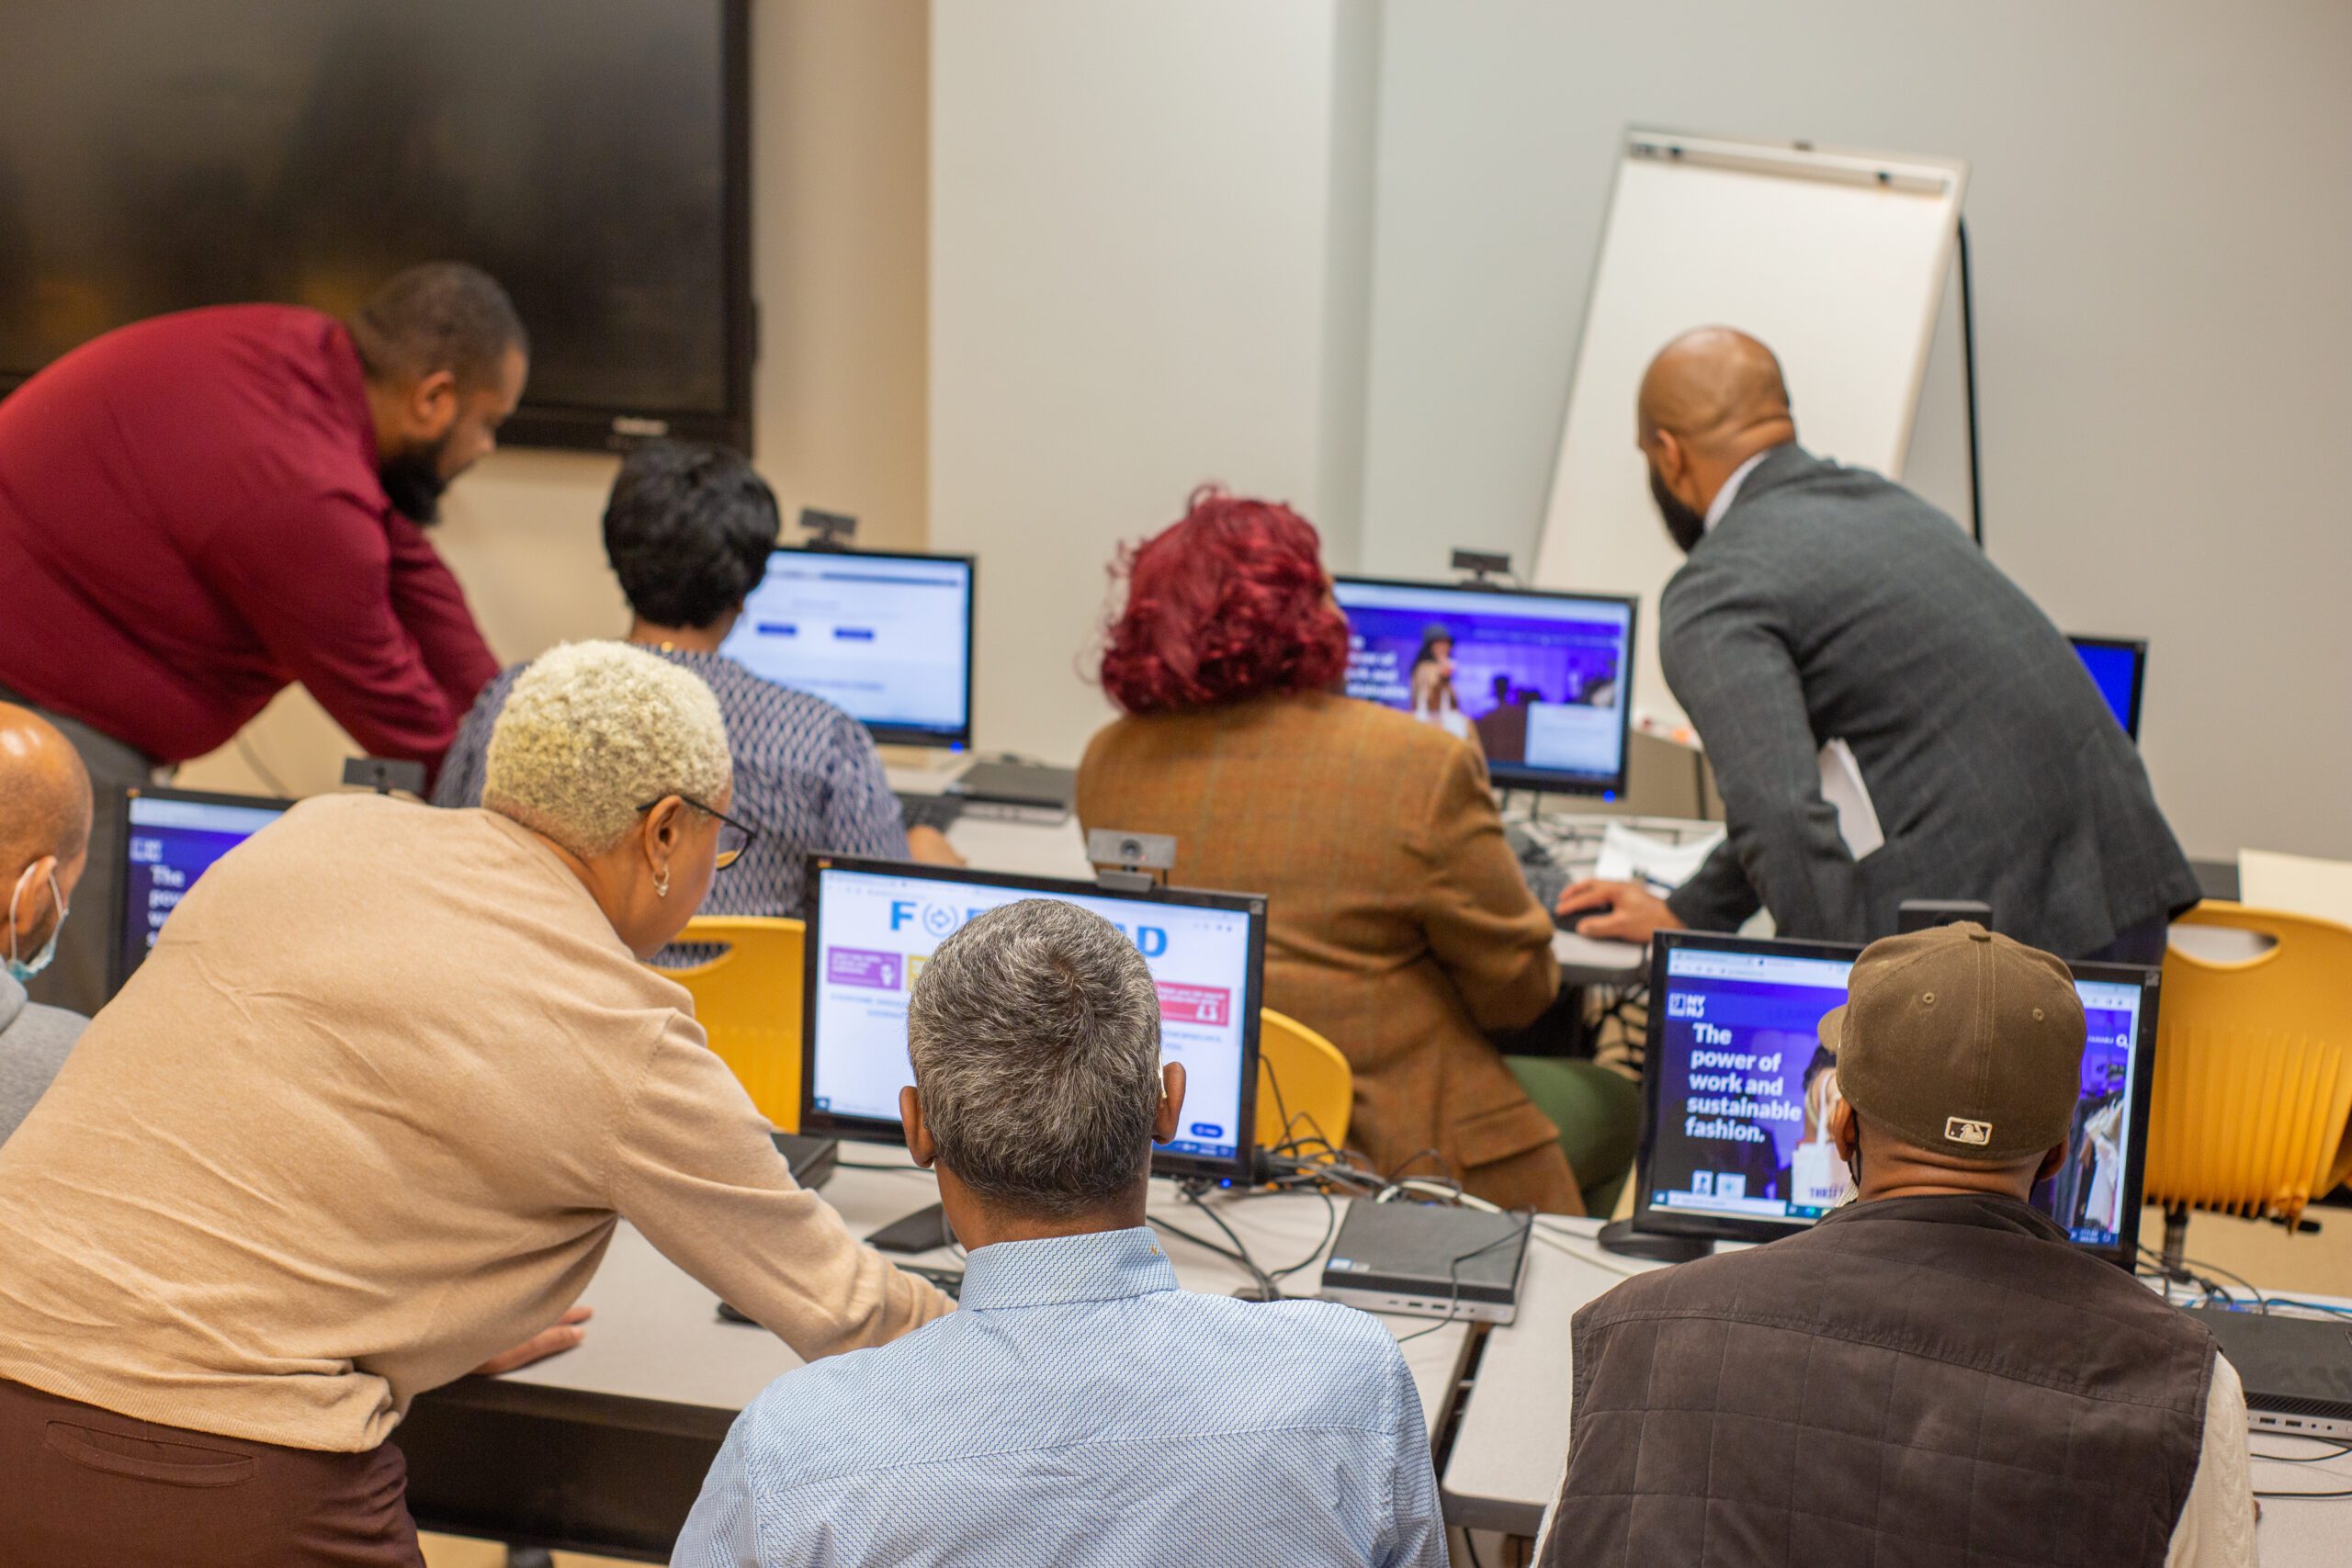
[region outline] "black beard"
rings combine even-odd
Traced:
[[[394,509],[421,526],[431,526],[440,520],[439,500],[449,481],[440,474],[440,458],[447,445],[447,437],[427,447],[402,452],[379,463],[379,479]]]
[[[1670,537],[1685,555],[1689,555],[1705,536],[1704,515],[1689,506],[1666,487],[1658,471],[1653,467],[1649,474],[1650,491]]]

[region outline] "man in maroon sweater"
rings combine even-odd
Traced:
[[[103,797],[81,916],[68,924],[41,999],[91,1012],[103,1001],[118,911],[108,908],[116,824],[105,794],[224,744],[283,687],[299,680],[366,752],[436,763],[478,691],[498,670],[454,578],[423,535],[447,481],[493,448],[495,429],[517,404],[527,372],[527,338],[503,288],[477,268],[439,262],[398,274],[346,323],[299,307],[252,305],[198,310],[127,325],[63,355],[0,403],[0,695],[42,710],[75,741]]]

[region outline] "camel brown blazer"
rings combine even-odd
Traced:
[[[1528,1099],[1485,1032],[1529,1024],[1552,1002],[1559,984],[1549,918],[1531,894],[1506,843],[1482,760],[1472,746],[1390,708],[1320,693],[1261,698],[1216,709],[1121,717],[1092,738],[1077,779],[1077,807],[1085,827],[1174,835],[1176,885],[1262,893],[1270,898],[1265,1001],[1329,1037],[1354,1068],[1352,1147],[1382,1173],[1420,1157],[1416,1173],[1453,1175],[1478,1197],[1554,1213],[1581,1213],[1581,1201],[1554,1126]]]

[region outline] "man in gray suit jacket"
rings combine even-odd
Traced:
[[[1577,927],[1587,935],[1644,940],[1660,925],[1733,930],[1762,905],[1787,936],[1861,942],[1893,933],[1905,898],[1978,898],[1991,907],[1994,926],[2020,942],[2069,957],[2160,961],[2167,918],[2199,897],[2192,872],[2156,806],[2141,760],[2064,636],[1948,516],[1880,476],[1815,458],[1800,446],[1777,360],[1761,343],[1729,329],[1704,328],[1676,339],[1652,363],[1640,393],[1640,439],[1661,516],[1689,558],[1664,590],[1660,637],[1666,679],[1702,740],[1724,800],[1728,839],[1688,883],[1664,901],[1627,884],[1581,882],[1561,897],[1562,916],[1597,909]],[[1822,790],[1821,748],[1840,739],[1849,746],[1885,839],[1857,861]]]

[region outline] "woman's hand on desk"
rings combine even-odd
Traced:
[[[495,1376],[514,1371],[577,1347],[584,1338],[584,1329],[579,1326],[593,1315],[593,1307],[575,1305],[566,1311],[557,1324],[474,1369],[474,1375]]]
[[[1589,938],[1646,943],[1656,931],[1686,929],[1664,900],[1640,884],[1587,879],[1572,885],[1562,893],[1555,911],[1567,930]]]
[[[955,849],[944,834],[934,828],[921,826],[909,829],[908,840],[910,856],[919,863],[952,866],[965,866],[967,863]]]

